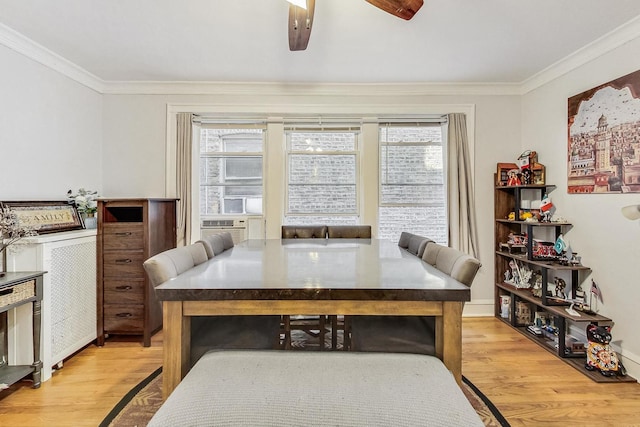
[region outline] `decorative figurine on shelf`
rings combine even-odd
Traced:
[[[542,289],[543,279],[542,274],[538,273],[537,271],[534,275],[532,291],[533,296],[540,298],[542,295]]]
[[[588,346],[586,356],[585,368],[590,371],[598,369],[603,376],[626,376],[627,372],[623,365],[619,360],[615,351],[611,349],[610,344],[612,337],[610,332],[612,326],[600,326],[594,323],[590,323],[586,329],[586,333],[588,341]]]
[[[555,210],[552,202],[550,197],[547,196],[549,195],[545,195],[540,204],[540,211],[542,215],[542,222],[551,222],[551,218]]]
[[[556,277],[554,278],[555,288],[555,296],[558,298],[566,299],[567,297],[566,293],[565,292],[566,286],[566,282],[561,278]]]
[[[508,186],[517,186],[521,185],[521,183],[518,169],[513,169],[508,171],[507,187]]]

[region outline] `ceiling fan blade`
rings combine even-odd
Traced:
[[[406,20],[410,20],[423,5],[423,0],[366,0],[367,2],[393,15]]]
[[[288,36],[289,40],[289,49],[292,51],[306,50],[309,40],[313,23],[315,4],[315,0],[306,0],[307,4],[307,10],[292,4],[289,7]]]

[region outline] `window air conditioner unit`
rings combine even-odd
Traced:
[[[224,232],[229,232],[232,236],[234,243],[236,244],[247,239],[247,228],[245,219],[235,218],[237,219],[205,219],[201,220],[201,238],[207,236]]]

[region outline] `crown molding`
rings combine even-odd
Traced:
[[[105,81],[68,60],[20,34],[4,24],[0,24],[0,44],[5,46],[101,94],[126,95],[237,95],[270,96],[358,96],[366,97],[385,96],[411,96],[415,97],[445,95],[523,95],[560,77],[575,69],[640,36],[640,15],[531,77],[519,83],[457,83],[453,82],[437,83],[426,82],[379,84],[323,83],[246,82],[170,81],[159,82],[149,81]]]
[[[26,37],[16,31],[5,25],[0,23],[0,44],[5,46],[47,67],[52,69],[69,78],[99,93],[103,93],[104,89],[104,81],[80,67],[68,60]]]
[[[631,41],[640,37],[640,15],[583,47],[522,82],[520,95],[523,95],[554,80],[587,63]]]
[[[378,84],[330,83],[295,83],[261,82],[142,82],[138,81],[128,82],[112,82],[105,82],[104,94],[155,95],[243,95],[276,96],[280,95],[295,96],[414,96],[441,95],[520,95],[520,84],[482,83],[382,83]]]

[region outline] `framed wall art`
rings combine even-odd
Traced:
[[[640,70],[639,70],[593,88],[569,98],[568,103],[568,193],[640,193]]]
[[[75,206],[65,201],[6,201],[0,203],[4,207],[8,207],[17,214],[20,224],[30,226],[37,229],[38,234],[43,234],[64,231],[83,229],[84,227],[77,210]]]

